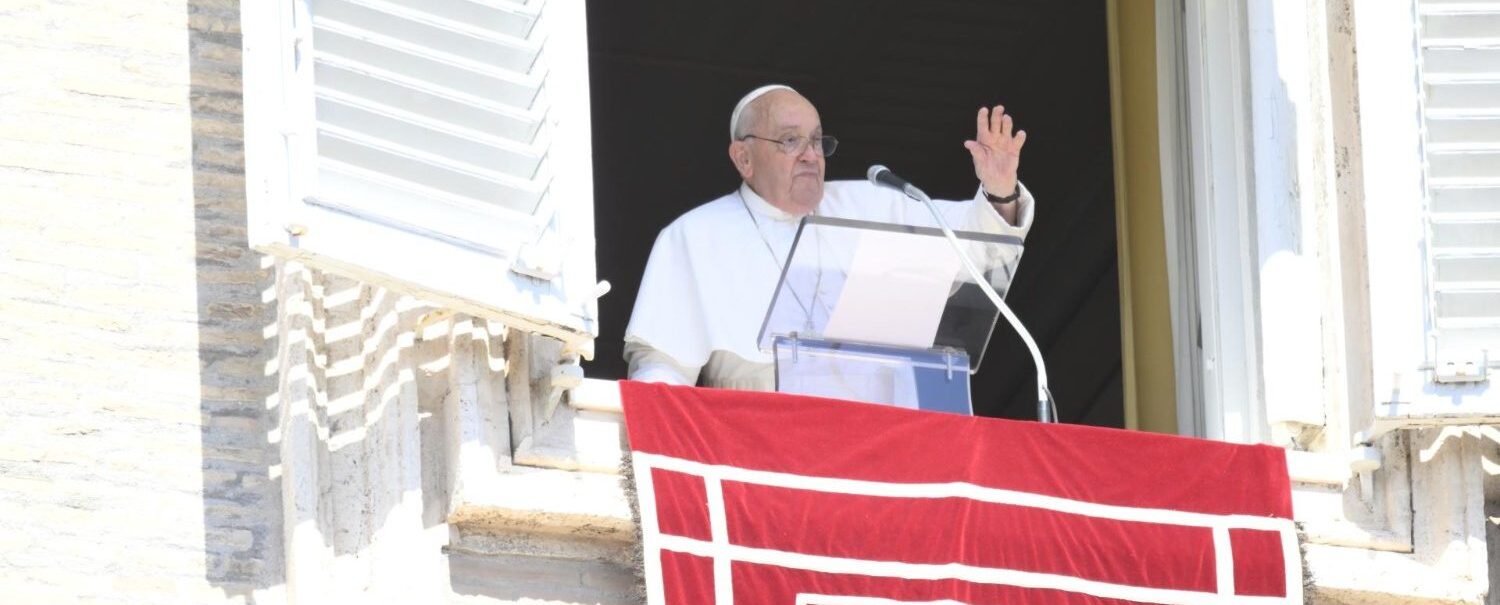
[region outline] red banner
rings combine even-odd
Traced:
[[[987,419],[817,398],[621,382],[641,513],[648,599],[652,605],[812,605],[1146,603],[1301,604],[1301,570],[1283,450],[1103,428]]]

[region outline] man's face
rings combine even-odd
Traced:
[[[767,112],[747,133],[770,141],[754,138],[734,142],[731,146],[731,155],[741,175],[755,192],[777,208],[796,215],[810,214],[822,199],[825,168],[825,159],[820,150],[809,143],[793,154],[782,151],[777,141],[792,137],[801,137],[807,141],[823,135],[820,119],[815,107],[800,94],[784,90],[772,92],[755,102],[768,104]]]

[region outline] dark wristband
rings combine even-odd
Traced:
[[[981,188],[987,200],[992,203],[1001,204],[1011,203],[1017,201],[1020,196],[1020,186],[1017,184],[1014,191],[1010,195],[1002,197],[994,195]]]

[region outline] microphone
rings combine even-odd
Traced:
[[[895,174],[883,165],[875,164],[868,169],[867,178],[871,183],[896,189],[915,200],[922,202],[928,209],[974,282],[991,301],[1021,338],[1032,358],[1037,372],[1037,400],[1038,420],[1042,422],[1057,422],[1055,407],[1048,386],[1045,362],[1032,336],[975,265],[950,227],[929,196],[913,185]]]
[[[898,176],[884,165],[877,164],[870,166],[867,172],[867,178],[871,183],[896,189],[917,200],[922,200],[921,191],[904,179]]]

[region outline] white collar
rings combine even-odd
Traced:
[[[800,220],[801,216],[789,213],[771,204],[752,190],[747,183],[742,183],[739,192],[747,207],[754,212],[780,222],[791,222]]]

